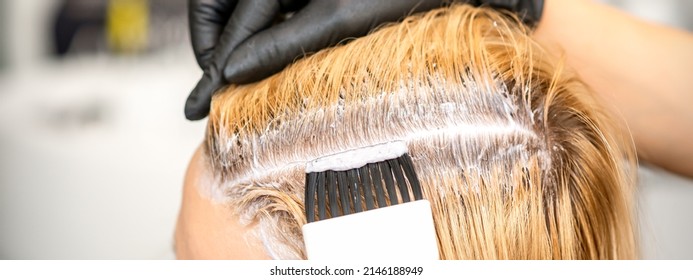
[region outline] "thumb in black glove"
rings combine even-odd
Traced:
[[[186,103],[185,114],[189,120],[200,120],[208,114],[212,94],[225,85],[227,81],[234,83],[243,83],[254,82],[279,71],[298,57],[338,43],[346,38],[363,36],[382,23],[396,21],[412,13],[429,10],[441,6],[444,0],[408,0],[386,1],[362,0],[325,0],[308,2],[304,0],[189,0],[189,17],[193,47],[198,64],[204,71],[204,75],[192,92]],[[297,12],[285,21],[281,21],[281,16],[293,11]]]

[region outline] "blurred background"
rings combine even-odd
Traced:
[[[172,236],[180,199],[183,177],[188,160],[202,139],[205,122],[189,122],[183,117],[184,100],[201,75],[193,56],[188,34],[186,0],[0,0],[0,259],[173,259]],[[640,213],[644,257],[654,259],[693,259],[693,181],[649,166],[640,166]],[[693,31],[693,1],[683,0],[613,0],[606,2],[645,19]]]

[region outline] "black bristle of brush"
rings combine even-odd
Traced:
[[[308,223],[335,217],[352,214],[406,202],[423,199],[422,190],[411,159],[406,153],[399,157],[376,163],[370,163],[358,168],[341,171],[328,170],[321,172],[306,173],[305,200],[305,212]],[[327,209],[329,203],[329,218]],[[389,196],[389,202],[385,198]]]

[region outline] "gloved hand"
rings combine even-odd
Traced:
[[[203,76],[189,96],[185,106],[186,119],[197,120],[204,118],[209,112],[211,97],[213,93],[229,82],[239,84],[257,81],[277,72],[303,54],[314,52],[326,47],[335,45],[346,38],[362,36],[381,24],[399,20],[410,14],[430,10],[441,6],[450,1],[440,0],[321,0],[316,1],[302,0],[189,0],[189,16],[192,44],[198,64],[204,71]],[[488,1],[491,6],[519,11],[527,7],[523,2],[543,2],[539,0],[523,1],[517,0],[462,1],[478,5]],[[292,12],[296,12],[285,20],[281,18]]]

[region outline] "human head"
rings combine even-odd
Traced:
[[[606,259],[635,257],[635,235],[631,212],[633,148],[584,84],[532,40],[527,29],[512,15],[484,8],[454,5],[449,7],[414,16],[342,46],[320,52],[293,64],[280,73],[258,83],[228,88],[213,99],[206,139],[202,151],[207,182],[197,181],[202,195],[222,206],[246,228],[242,234],[272,258],[305,258],[300,228],[305,222],[303,204],[305,163],[316,158],[351,149],[397,140],[407,144],[426,198],[431,202],[442,259]]]

